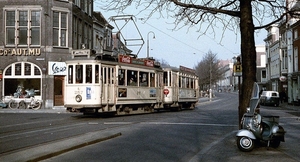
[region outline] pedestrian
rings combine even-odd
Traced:
[[[279,94],[280,100],[282,104],[284,102],[286,97],[286,93],[283,91],[282,90]]]

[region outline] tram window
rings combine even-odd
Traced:
[[[182,80],[182,76],[179,76],[179,87],[181,87],[182,83],[181,85]]]
[[[173,86],[171,85],[172,83],[172,72],[169,72],[169,78],[168,76],[169,80],[169,84],[171,84],[168,86]]]
[[[139,78],[140,86],[148,86],[148,73],[146,72],[139,72]]]
[[[69,84],[73,84],[73,65],[69,65],[68,68],[68,82]]]
[[[186,88],[186,78],[184,77],[182,77],[182,88]]]
[[[150,73],[150,87],[155,87],[155,73]]]
[[[92,65],[86,65],[86,74],[85,72],[86,78],[86,83],[92,83]]]
[[[99,65],[95,65],[95,83],[99,83]]]
[[[127,70],[127,85],[133,86],[137,86],[137,71]]]
[[[83,65],[76,65],[76,83],[82,83],[83,75]]]
[[[106,84],[106,80],[107,76],[106,67],[102,67],[102,72],[103,76],[102,74],[103,83]]]
[[[110,68],[111,70],[110,80],[111,84],[114,84],[115,72],[115,68]]]
[[[163,78],[163,82],[165,86],[168,86],[168,72],[164,72],[163,76],[164,74]]]
[[[123,69],[119,69],[118,76],[119,81],[118,79],[118,85],[125,85],[125,70]]]
[[[190,88],[189,85],[190,87],[190,82],[189,84],[190,78],[186,78],[186,88]]]

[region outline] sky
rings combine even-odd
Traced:
[[[99,6],[101,4],[96,1],[94,5],[94,11],[100,11],[110,24],[116,28],[112,32],[116,32],[118,28],[121,29],[122,35],[127,39],[131,39],[142,38],[145,42],[140,50],[140,45],[143,42],[138,42],[139,46],[127,46],[136,54],[139,50],[138,57],[143,58],[147,57],[147,46],[149,46],[149,56],[159,60],[163,60],[172,66],[176,67],[183,66],[190,68],[194,68],[202,59],[204,55],[210,51],[213,53],[217,54],[217,58],[221,60],[230,60],[235,56],[240,55],[240,34],[237,35],[231,31],[226,31],[222,41],[220,36],[223,30],[217,30],[217,35],[215,36],[209,32],[205,35],[202,35],[194,29],[183,28],[175,31],[171,30],[174,28],[173,19],[158,19],[154,16],[144,23],[137,14],[138,10],[128,10],[126,15],[133,15],[134,23],[129,22],[123,27],[125,21],[111,21],[109,17],[117,16],[117,13],[112,11],[109,12],[101,10]],[[266,30],[261,30],[255,34],[255,39],[256,45],[262,45],[266,44],[262,41],[266,38],[267,34]],[[137,42],[130,41],[129,45]],[[155,34],[155,39],[152,38]],[[137,26],[138,30],[136,29],[135,25]]]

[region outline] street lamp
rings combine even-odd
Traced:
[[[147,58],[149,58],[149,34],[152,33],[153,35],[153,39],[155,39],[155,33],[153,31],[149,31],[151,32],[148,32],[147,37]]]

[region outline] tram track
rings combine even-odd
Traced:
[[[106,137],[101,136],[101,138],[97,139],[94,137],[92,137],[90,142],[84,143],[84,141],[76,140],[74,139],[78,138],[82,138],[91,134],[95,134],[92,136],[97,136],[103,132],[113,131],[114,129],[126,127],[137,123],[135,122],[126,122],[126,124],[119,124],[123,122],[111,122],[113,123],[101,121],[100,122],[92,120],[88,118],[86,120],[74,123],[74,121],[60,123],[60,125],[54,124],[50,127],[45,125],[37,128],[33,128],[13,131],[13,130],[2,132],[0,135],[0,157],[32,149],[43,146],[48,147],[48,145],[63,143],[72,139],[77,142],[71,146],[77,148],[78,146],[82,147],[85,145],[101,141],[107,138],[112,138],[121,135],[120,133],[111,134]],[[20,126],[23,124],[12,124],[10,125],[6,125],[5,128],[10,128],[16,126]],[[35,124],[31,122],[28,122],[24,125],[30,125]],[[54,120],[57,121],[64,121],[62,120]],[[47,123],[52,120],[48,120]],[[17,143],[23,143],[21,145]],[[71,134],[67,132],[72,132]]]

